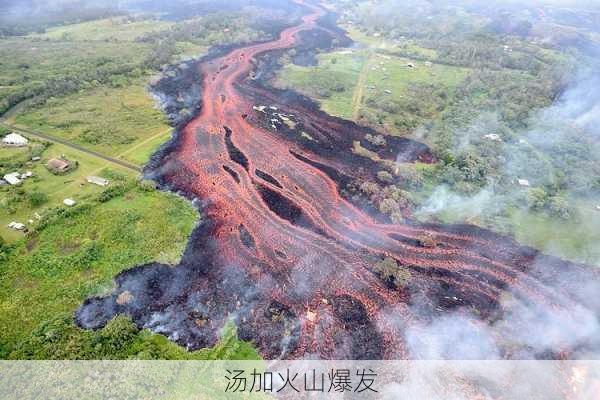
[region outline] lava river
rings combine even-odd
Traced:
[[[506,237],[472,226],[392,225],[339,195],[345,181],[374,177],[378,163],[352,153],[352,144],[373,131],[327,115],[305,102],[291,101],[285,93],[254,82],[259,60],[295,46],[309,32],[333,36],[341,34],[320,24],[326,10],[310,3],[301,3],[307,12],[298,25],[282,31],[278,39],[241,48],[198,64],[203,81],[201,111],[180,131],[171,150],[163,155],[156,173],[167,187],[197,201],[202,213],[201,222],[193,234],[179,266],[152,264],[129,269],[116,277],[117,290],[109,296],[89,298],[77,312],[77,323],[84,328],[100,328],[116,314],[129,314],[140,327],[147,327],[193,350],[215,344],[224,325],[233,320],[241,338],[253,342],[265,358],[394,359],[431,356],[414,344],[427,345],[434,324],[454,318],[468,325],[470,332],[481,332],[494,347],[491,357],[566,357],[582,350],[597,350],[599,335],[555,334],[552,341],[542,348],[526,338],[546,329],[553,317],[563,318],[558,325],[597,323],[598,306],[581,291],[580,282],[590,285],[599,281],[591,268],[545,256]],[[398,286],[381,277],[372,267],[385,257],[393,258],[400,267],[411,272],[407,285]],[[391,160],[400,152],[407,161],[434,161],[425,145],[407,140],[397,140]],[[297,126],[312,140],[300,140]],[[468,359],[466,354],[433,354]],[[424,236],[435,244],[424,245]]]

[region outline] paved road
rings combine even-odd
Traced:
[[[138,166],[125,161],[113,158],[91,150],[85,148],[79,145],[70,142],[66,140],[41,133],[7,124],[3,122],[0,122],[0,126],[16,131],[19,131],[42,139],[61,144],[85,153],[134,171],[137,172],[142,172],[142,168]]]

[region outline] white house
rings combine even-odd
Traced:
[[[531,186],[530,182],[526,179],[518,179],[518,184],[523,187],[529,187]]]
[[[94,176],[91,176],[87,177],[87,182],[90,183],[95,184],[99,186],[107,186],[109,183],[110,182],[106,179],[100,177]]]
[[[20,135],[13,132],[2,139],[2,143],[6,145],[19,147],[26,146],[28,143],[28,139]]]
[[[25,225],[21,223],[16,222],[12,222],[7,226],[10,228],[16,230],[21,231],[25,229]]]
[[[19,185],[21,182],[21,178],[20,180],[21,174],[18,172],[14,172],[9,174],[4,175],[3,179],[11,185]]]
[[[502,140],[499,134],[491,133],[489,134],[484,135],[484,138],[489,140],[494,141],[501,142]]]
[[[63,204],[65,204],[65,205],[70,207],[75,205],[77,203],[73,200],[68,198],[66,199],[64,199]]]

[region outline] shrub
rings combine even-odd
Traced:
[[[151,180],[146,179],[138,181],[138,185],[139,189],[145,192],[152,192],[156,190],[157,186],[155,182]]]
[[[528,191],[527,196],[527,203],[530,208],[537,211],[544,209],[546,207],[548,200],[548,195],[544,189],[540,188],[533,188]]]
[[[389,172],[385,171],[379,171],[377,174],[377,176],[378,180],[384,183],[392,183],[394,179],[393,178],[393,177]]]
[[[33,192],[28,195],[28,200],[31,206],[34,207],[38,207],[48,202],[48,200],[49,200],[47,195],[41,192]]]
[[[127,177],[125,174],[111,169],[106,169],[102,171],[102,176],[109,180],[116,181],[122,181],[120,182],[126,181]]]
[[[572,210],[568,203],[566,199],[560,196],[555,196],[550,198],[549,205],[549,210],[552,216],[556,216],[562,219],[569,219],[572,214]]]
[[[403,288],[407,285],[411,278],[411,274],[409,270],[401,266],[391,257],[387,257],[374,265],[373,270],[377,275],[389,285],[399,288]]]
[[[368,195],[372,195],[377,194],[379,193],[381,189],[380,188],[377,184],[373,182],[366,181],[360,185],[360,191]]]
[[[3,137],[7,135],[11,132],[10,130],[4,127],[0,126],[0,137]]]
[[[387,142],[383,135],[377,135],[365,134],[365,139],[372,144],[376,146],[384,146],[388,143]]]
[[[414,190],[419,189],[423,186],[424,180],[423,174],[417,170],[415,166],[411,164],[402,164],[397,167],[398,174],[401,182],[402,186]]]
[[[99,196],[98,200],[102,203],[107,202],[114,198],[122,196],[126,191],[126,187],[123,185],[119,184],[111,186],[107,189],[104,190]]]
[[[398,203],[393,199],[389,198],[384,198],[386,199],[382,200],[379,206],[379,210],[384,214],[389,215],[400,212],[400,207]]]

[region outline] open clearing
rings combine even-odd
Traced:
[[[379,39],[369,37],[359,33],[353,33],[354,38],[372,46],[365,49],[344,50],[318,55],[318,66],[305,67],[292,64],[286,65],[276,79],[276,86],[291,88],[317,100],[324,111],[333,115],[348,119],[383,130],[391,134],[406,134],[411,126],[406,126],[404,120],[409,116],[416,120],[413,124],[434,116],[441,111],[444,99],[439,97],[442,92],[449,93],[466,78],[470,69],[426,62],[396,56],[391,53],[392,47]],[[431,50],[421,49],[426,53]]]
[[[145,141],[169,130],[169,126],[162,112],[155,107],[154,101],[147,91],[144,80],[140,80],[122,88],[112,88],[102,87],[60,98],[50,100],[42,106],[20,113],[13,117],[15,125],[25,127],[58,137],[110,156],[121,154]],[[124,159],[142,166],[147,160],[138,155],[124,156]]]
[[[170,28],[174,24],[172,22],[150,19],[137,20],[129,17],[115,17],[59,27],[50,28],[46,33],[30,35],[31,38],[38,39],[63,40],[86,41],[132,41],[147,33],[161,31]]]

